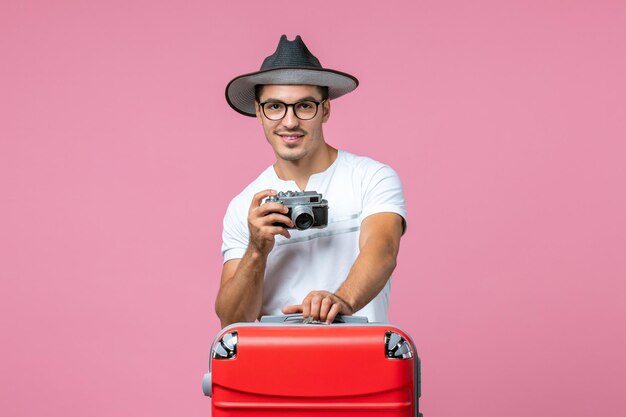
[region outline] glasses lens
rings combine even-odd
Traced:
[[[285,116],[286,111],[286,107],[284,103],[277,102],[275,103],[266,103],[263,105],[263,109],[265,116],[269,119],[274,120],[278,120]]]
[[[311,119],[316,116],[317,110],[317,103],[310,101],[304,101],[294,104],[294,111],[297,117],[304,120]]]

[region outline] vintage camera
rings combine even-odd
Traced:
[[[265,202],[280,203],[287,207],[289,210],[286,216],[291,218],[294,224],[296,229],[303,230],[311,228],[323,228],[327,226],[328,220],[328,204],[327,200],[322,199],[322,195],[314,191],[294,192],[290,190],[285,192],[280,192],[275,196],[268,197]],[[274,223],[276,225],[288,228],[284,223]]]

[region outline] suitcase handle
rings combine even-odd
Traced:
[[[297,314],[280,315],[276,315],[262,316],[259,323],[270,323],[274,324],[283,323],[299,323],[303,324],[305,320],[301,314],[295,313]],[[368,318],[364,316],[359,316],[337,315],[333,323],[356,324],[364,324],[368,323]],[[319,324],[319,322],[306,323],[309,324]]]

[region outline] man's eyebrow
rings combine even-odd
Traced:
[[[294,102],[296,103],[304,101],[322,101],[312,96],[308,96],[299,99],[296,101]],[[281,103],[285,103],[281,100],[280,100],[273,98],[269,98],[264,101],[265,102],[270,102],[274,103],[278,102]]]

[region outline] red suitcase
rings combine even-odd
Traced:
[[[212,346],[209,369],[203,380],[204,394],[212,397],[212,417],[279,416],[299,417],[326,416],[358,417],[367,416],[419,416],[418,403],[420,395],[420,362],[410,336],[396,327],[383,323],[368,323],[366,318],[344,316],[331,325],[303,323],[301,315],[263,317],[260,323],[236,323],[221,330]]]

